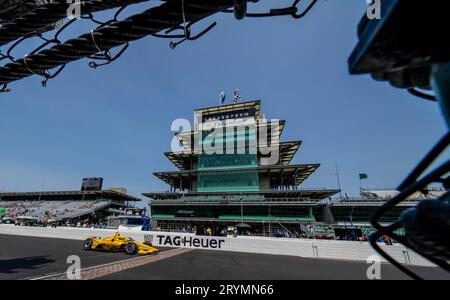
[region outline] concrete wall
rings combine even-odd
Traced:
[[[142,241],[151,239],[154,246],[179,247],[220,251],[227,251],[297,256],[309,258],[366,261],[369,256],[378,255],[367,242],[338,241],[316,240],[290,239],[255,237],[239,237],[235,238],[194,236],[193,234],[149,231],[150,232],[134,231],[125,231],[120,232],[132,237],[136,240]],[[117,230],[97,229],[69,228],[64,227],[54,228],[28,227],[9,225],[0,225],[0,234],[5,234],[40,237],[69,239],[82,240],[91,236],[107,237],[114,234]],[[406,264],[422,266],[434,266],[433,264],[410,250],[400,245],[388,246],[383,245],[382,248],[399,261]]]

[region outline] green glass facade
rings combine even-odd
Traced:
[[[248,127],[244,129],[237,129],[203,133],[203,138],[200,142],[202,146],[216,149],[220,147],[223,154],[212,154],[204,153],[198,156],[198,165],[197,169],[201,171],[210,170],[243,169],[257,167],[258,163],[257,153],[252,154],[251,147],[256,144],[256,129]],[[257,171],[235,171],[231,172],[203,173],[198,175],[197,188],[197,192],[214,192],[237,191],[259,191],[259,180]],[[235,152],[232,154],[227,154],[227,149],[231,149]]]
[[[254,154],[234,154],[230,155],[222,154],[214,154],[210,155],[200,155],[198,162],[198,170],[220,170],[229,169],[244,168],[257,167],[257,156]]]
[[[291,207],[287,206],[283,207],[253,206],[245,206],[241,208],[240,206],[230,206],[226,207],[214,206],[210,207],[204,206],[193,206],[181,208],[180,207],[162,206],[152,208],[152,217],[157,218],[175,218],[180,217],[203,218],[215,218],[218,220],[226,220],[237,221],[242,220],[265,221],[273,221],[277,220],[288,221],[311,222],[315,221],[312,208],[308,207]]]
[[[255,172],[220,172],[222,173],[202,174],[198,176],[198,181],[197,192],[212,192],[235,191],[259,191],[259,185],[258,174]]]

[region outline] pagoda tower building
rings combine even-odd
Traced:
[[[175,135],[181,146],[181,150],[164,153],[178,170],[153,173],[156,177],[168,184],[171,188],[166,192],[143,193],[143,195],[151,199],[150,204],[153,228],[168,231],[192,231],[194,228],[197,234],[211,233],[215,235],[225,234],[228,227],[236,227],[239,233],[266,236],[278,235],[282,232],[290,236],[300,235],[302,226],[310,223],[323,221],[323,201],[340,191],[333,189],[302,189],[298,187],[321,165],[316,163],[298,164],[290,164],[301,145],[302,141],[279,141],[287,121],[281,120],[267,120],[261,112],[261,101],[257,100],[199,109],[194,111],[195,119],[194,130],[181,132]]]

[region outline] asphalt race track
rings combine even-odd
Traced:
[[[123,265],[122,261],[127,262],[128,268],[114,268],[114,272],[104,275],[100,272],[96,273],[95,279],[146,279],[159,280],[164,279],[197,280],[233,280],[324,279],[367,279],[366,272],[368,265],[362,262],[357,262],[307,259],[298,257],[200,250],[172,249],[162,249],[160,254],[150,257],[131,257],[123,253],[98,252],[82,250],[81,241],[5,235],[0,235],[0,280],[11,279],[36,279],[52,274],[64,274],[68,266],[66,260],[69,255],[78,255],[81,259],[81,265],[82,269],[118,262]],[[414,270],[427,279],[443,279],[450,280],[450,275],[436,268],[415,267]],[[409,279],[392,266],[384,263],[381,267],[381,279]],[[141,261],[140,265],[130,267],[129,261]]]
[[[49,274],[65,272],[68,266],[66,260],[69,255],[78,255],[81,259],[81,267],[83,268],[100,265],[131,258],[124,253],[100,252],[83,250],[81,241],[74,240],[54,239],[31,237],[4,235],[0,235],[0,243],[1,247],[0,254],[0,280],[9,279],[23,279],[47,275]]]

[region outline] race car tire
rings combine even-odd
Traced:
[[[131,255],[132,255],[136,254],[138,250],[138,246],[134,243],[129,243],[125,246],[125,250],[126,254]]]
[[[93,241],[90,237],[89,239],[86,239],[83,244],[83,249],[86,250],[90,250],[92,249]]]

